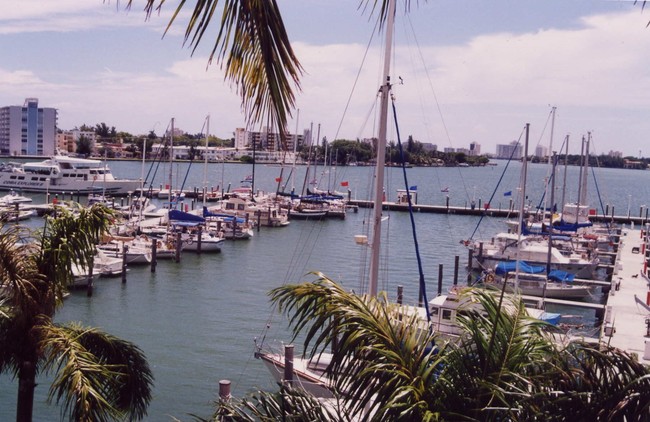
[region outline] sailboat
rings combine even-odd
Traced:
[[[390,64],[395,13],[395,0],[390,0],[388,8],[385,43],[384,61],[382,83],[380,90],[380,118],[378,132],[374,186],[373,215],[370,268],[368,282],[368,294],[375,297],[378,292],[378,285],[381,231],[385,157],[387,138],[387,125],[389,96],[391,88],[390,75]],[[313,359],[296,359],[281,352],[277,353],[263,350],[259,347],[254,356],[262,360],[275,380],[280,383],[285,377],[285,371],[290,372],[292,378],[305,390],[318,397],[332,398],[332,383],[325,370],[331,358],[327,353],[321,353]]]
[[[374,179],[374,191],[370,246],[370,262],[366,290],[367,294],[375,298],[378,294],[383,214],[384,180],[384,170],[386,162],[387,128],[389,99],[391,90],[390,67],[392,41],[395,13],[395,0],[390,0],[388,5],[382,85],[380,89],[380,110]],[[258,345],[255,357],[263,361],[271,374],[278,383],[282,383],[288,378],[292,379],[295,385],[300,387],[318,397],[327,398],[333,397],[333,383],[328,370],[333,354],[324,352],[319,353],[310,359],[294,357],[292,346],[283,351],[267,351]],[[423,289],[423,297],[428,306],[410,307],[403,307],[404,315],[410,316],[414,314],[420,315],[423,327],[441,333],[442,337],[451,336],[458,336],[460,328],[454,323],[456,314],[462,311],[468,300],[459,292],[454,290],[445,295],[441,295],[429,302]],[[359,235],[354,238],[360,243],[366,244],[368,237]],[[535,316],[544,318],[545,312],[540,308]],[[435,315],[436,319],[430,317]]]

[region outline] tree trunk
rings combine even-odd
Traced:
[[[32,418],[36,375],[36,368],[34,363],[30,361],[22,361],[18,375],[19,379],[16,420],[18,422],[31,422]]]

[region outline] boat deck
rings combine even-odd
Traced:
[[[600,341],[628,352],[637,356],[640,362],[650,363],[650,305],[650,284],[642,272],[648,269],[643,265],[650,251],[643,247],[642,230],[624,229],[620,241],[618,258],[615,265],[613,277],[613,284],[616,288],[612,288],[607,299],[604,321],[601,330]]]

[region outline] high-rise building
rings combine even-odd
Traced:
[[[481,154],[481,145],[476,142],[471,142],[470,144],[469,151],[469,155],[472,156],[480,156]]]
[[[12,155],[49,156],[54,154],[56,145],[57,110],[53,108],[38,107],[38,98],[27,98],[23,106],[6,106],[0,108],[0,155]]]
[[[514,141],[507,145],[501,144],[497,144],[497,148],[496,153],[497,158],[506,159],[512,158],[513,159],[521,159],[523,155],[522,146],[516,141]]]

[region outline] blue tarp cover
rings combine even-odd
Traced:
[[[495,268],[495,273],[498,275],[503,275],[517,270],[517,261],[504,261],[497,264]],[[546,270],[544,266],[535,266],[531,265],[524,261],[519,261],[519,271],[530,274],[537,274],[542,273]]]
[[[169,219],[173,221],[177,221],[189,223],[202,223],[206,221],[203,217],[178,210],[170,210],[168,215]]]
[[[561,270],[553,270],[548,274],[548,278],[553,281],[562,282],[573,282],[575,277],[575,275]]]

